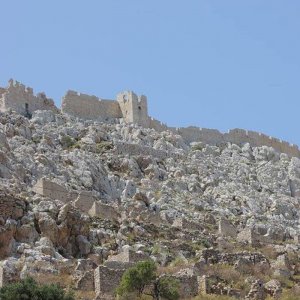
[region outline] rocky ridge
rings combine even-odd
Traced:
[[[180,136],[168,131],[160,132],[121,122],[102,123],[95,121],[85,121],[63,114],[56,114],[50,111],[35,111],[31,120],[12,112],[0,113],[0,257],[1,261],[0,284],[5,284],[30,275],[41,282],[59,282],[78,291],[78,299],[111,299],[111,290],[101,291],[101,272],[111,272],[118,282],[117,273],[136,261],[150,257],[159,264],[161,272],[176,275],[182,283],[181,299],[203,293],[227,294],[242,299],[264,299],[267,294],[278,297],[285,288],[297,289],[299,272],[299,241],[300,159],[281,154],[269,147],[252,147],[248,144],[238,145],[227,143],[213,146],[198,142],[187,144]]]

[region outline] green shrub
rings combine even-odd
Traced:
[[[152,282],[156,277],[156,267],[154,262],[150,261],[142,261],[144,262],[139,262],[133,267],[128,269],[123,275],[119,286],[117,289],[117,294],[121,296],[128,294],[126,293],[131,293],[136,292],[138,296],[142,295],[146,286]]]
[[[112,147],[114,147],[112,142],[108,141],[103,141],[101,142],[96,144],[96,153],[101,154],[112,149],[114,148]]]
[[[159,279],[158,278],[157,285],[157,289],[159,296],[165,299],[170,300],[175,300],[179,299],[179,291],[178,293],[179,287],[179,281],[172,277],[166,276]]]
[[[75,141],[72,137],[71,137],[67,135],[63,135],[65,136],[62,136],[60,142],[64,149],[68,149],[72,147],[73,145],[74,147]]]
[[[55,284],[45,285],[39,285],[34,279],[30,278],[25,279],[20,281],[20,282],[9,284],[5,286],[0,289],[0,300],[73,300],[75,299],[72,293],[67,293],[59,286]]]
[[[179,282],[174,278],[167,276],[165,276],[158,278],[156,271],[157,271],[155,263],[152,261],[144,261],[138,263],[133,267],[127,270],[123,275],[119,286],[116,291],[119,299],[125,300],[130,299],[130,300],[137,299],[145,299],[146,296],[151,296],[151,298],[156,299],[176,300],[179,299]]]

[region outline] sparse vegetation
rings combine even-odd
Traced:
[[[162,298],[168,300],[175,300],[179,299],[179,285],[178,281],[174,278],[167,276],[158,277],[156,271],[157,269],[155,263],[152,261],[145,261],[137,263],[134,267],[127,270],[124,274],[122,278],[119,286],[116,291],[119,298],[123,300],[128,299],[144,299],[147,295],[154,299],[158,299]]]
[[[236,299],[228,296],[222,295],[200,295],[202,296],[198,296],[192,299],[195,300],[231,300]]]
[[[69,292],[65,292],[58,284],[42,285],[38,284],[34,279],[30,278],[25,279],[20,281],[20,282],[9,284],[0,289],[0,300],[43,300],[75,300],[73,293]]]

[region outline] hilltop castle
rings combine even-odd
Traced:
[[[300,157],[300,150],[297,146],[257,132],[238,129],[231,130],[227,133],[222,133],[217,130],[194,127],[180,128],[169,127],[159,121],[149,117],[148,112],[147,98],[144,95],[138,96],[131,91],[126,91],[118,94],[115,100],[101,99],[97,97],[79,93],[74,91],[68,91],[62,100],[61,111],[56,107],[53,100],[46,97],[45,93],[34,94],[32,88],[26,87],[18,82],[10,80],[7,88],[0,88],[0,111],[6,111],[11,110],[30,118],[35,110],[50,110],[56,113],[65,113],[82,119],[103,121],[102,122],[114,120],[117,121],[122,119],[127,124],[133,123],[146,128],[152,128],[160,132],[162,131],[169,130],[182,136],[187,143],[198,141],[213,145],[229,142],[234,143],[239,145],[248,143],[252,146],[269,146],[281,153],[285,153],[290,156]]]

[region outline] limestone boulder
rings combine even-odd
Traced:
[[[37,215],[38,221],[38,225],[42,236],[45,237],[49,238],[52,242],[52,243],[56,244],[57,243],[58,235],[58,225],[57,225],[55,220],[51,218],[48,214],[44,213],[40,213]]]
[[[78,247],[81,255],[88,255],[90,253],[91,249],[91,244],[85,236],[79,235],[78,237],[77,235],[76,242]]]
[[[30,224],[25,224],[17,228],[15,237],[18,242],[27,243],[34,243],[39,237],[39,235],[35,228],[34,224],[32,223],[28,223]]]

